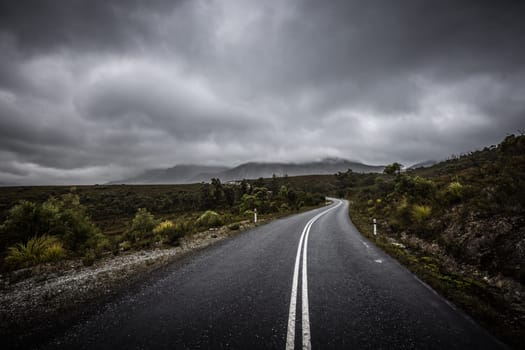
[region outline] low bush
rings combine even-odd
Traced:
[[[8,254],[5,260],[8,265],[14,268],[20,268],[29,267],[43,263],[57,261],[65,256],[65,251],[60,241],[55,237],[47,235],[45,235],[38,237],[34,237],[28,240],[26,244],[20,243],[14,246],[8,248]]]
[[[413,220],[418,224],[423,224],[430,216],[432,211],[430,206],[420,205],[414,205],[411,212]]]
[[[189,232],[189,228],[186,223],[182,222],[173,223],[172,221],[167,220],[158,224],[155,228],[153,232],[167,241],[170,245],[176,245],[179,243],[179,239]]]
[[[445,203],[449,205],[459,203],[463,198],[465,190],[464,186],[459,182],[458,181],[454,181],[450,183],[449,183],[445,190],[442,193],[442,197]]]
[[[209,210],[204,213],[197,219],[196,224],[197,226],[202,227],[217,227],[222,225],[223,221],[220,215],[217,213],[213,211]]]
[[[144,208],[140,208],[133,219],[130,227],[126,234],[126,238],[134,245],[139,246],[146,246],[151,244],[153,240],[154,236],[154,231],[156,224],[154,217],[148,210]]]
[[[126,251],[130,250],[132,247],[132,246],[131,242],[128,241],[124,241],[122,242],[118,245],[121,250]]]
[[[59,238],[65,249],[75,252],[81,252],[97,244],[97,241],[104,238],[99,229],[93,223],[88,216],[84,207],[80,204],[79,197],[70,193],[57,198],[51,197],[43,203],[39,204],[27,201],[22,201],[10,209],[7,219],[0,228],[2,235],[7,243],[26,241],[33,237],[38,237],[47,234]]]

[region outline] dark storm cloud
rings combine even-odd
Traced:
[[[151,23],[154,19],[149,17],[150,14],[159,13],[172,10],[176,5],[177,1],[141,0],[76,0],[63,1],[42,0],[27,0],[23,1],[0,1],[0,31],[13,37],[18,47],[30,53],[72,47],[95,50],[102,49],[112,49],[125,47],[129,42],[136,42],[149,38]]]
[[[99,182],[115,179],[143,168],[169,166],[178,163],[236,164],[251,160],[277,160],[300,161],[333,155],[375,163],[400,161],[406,164],[428,159],[437,159],[494,143],[509,133],[522,129],[525,112],[525,50],[524,5],[516,1],[313,1],[198,0],[190,1],[43,1],[0,1],[0,182]]]

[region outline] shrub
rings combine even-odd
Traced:
[[[204,213],[198,218],[196,222],[197,226],[202,227],[217,227],[222,225],[222,220],[221,216],[217,213],[209,210]]]
[[[126,241],[119,243],[119,248],[123,250],[124,251],[130,250],[132,247],[132,246],[131,242],[127,241]]]
[[[430,217],[431,213],[431,208],[430,206],[420,205],[414,205],[411,212],[412,216],[413,219],[416,223],[421,224],[427,220]]]
[[[98,240],[104,238],[97,227],[93,224],[85,213],[76,209],[63,209],[58,216],[58,221],[54,227],[52,232],[62,239],[66,248],[75,251],[82,251],[89,247],[93,248],[96,245]]]
[[[408,200],[404,197],[403,197],[397,206],[395,210],[395,215],[394,220],[400,228],[410,225],[411,221],[411,215],[408,203]]]
[[[250,218],[248,219],[253,219],[254,215],[254,211],[250,210],[246,210],[241,214],[245,217]]]
[[[170,244],[174,245],[178,244],[180,238],[186,234],[189,230],[187,224],[180,222],[176,223],[176,224],[171,221],[167,220],[160,223],[154,228],[153,232],[161,237],[165,237]]]
[[[8,248],[8,254],[5,260],[7,264],[15,268],[31,267],[38,264],[55,261],[59,260],[65,256],[65,252],[60,241],[56,238],[48,235],[44,235],[39,237],[34,237],[28,240],[26,244],[20,243],[14,246]]]
[[[41,236],[49,232],[52,224],[56,219],[55,213],[47,208],[29,201],[21,201],[11,208],[8,213],[7,218],[4,223],[0,228],[3,244],[9,244],[22,241],[27,241],[33,237],[37,236]]]
[[[8,218],[3,226],[3,231],[9,232],[16,237],[17,241],[24,241],[28,240],[32,237],[37,237],[46,234],[58,237],[64,245],[65,248],[73,251],[77,251],[85,249],[89,240],[93,242],[96,235],[102,237],[99,230],[90,220],[86,213],[85,208],[80,204],[78,195],[66,194],[58,199],[52,197],[42,204],[36,204],[31,202],[23,201],[11,209],[9,213]]]
[[[241,211],[252,210],[257,206],[260,202],[254,195],[244,194],[241,199],[241,203],[240,207]]]
[[[148,210],[144,208],[139,208],[133,220],[130,228],[127,233],[127,237],[129,241],[136,245],[143,246],[149,245],[154,235],[153,231],[156,225],[154,217]]]
[[[57,242],[51,244],[45,251],[43,255],[43,260],[48,262],[57,261],[65,257],[65,251],[63,247],[61,242],[57,241]]]
[[[424,200],[422,201],[430,200],[433,198],[435,191],[435,185],[433,181],[422,177],[418,176],[413,177],[408,175],[401,175],[396,178],[395,190],[398,194],[405,195],[416,200]]]
[[[175,229],[175,224],[171,221],[167,220],[162,222],[161,222],[153,229],[153,233],[160,235],[166,235],[168,232],[176,230]]]
[[[448,204],[452,204],[460,202],[463,198],[464,194],[464,187],[460,182],[456,181],[454,181],[449,184],[446,188],[443,193],[443,197],[446,203]]]

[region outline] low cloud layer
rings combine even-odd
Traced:
[[[469,1],[321,1],[192,0],[182,1],[74,0],[61,3],[48,1],[0,1],[0,184],[47,184],[100,183],[133,175],[141,170],[190,163],[235,165],[247,161],[305,161],[336,156],[378,165],[397,161],[407,165],[427,159],[439,159],[492,144],[525,127],[525,21],[525,6],[521,2]]]

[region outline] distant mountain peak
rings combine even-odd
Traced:
[[[326,158],[322,158],[320,162],[330,163],[334,164],[343,163],[350,163],[350,161],[346,159],[338,157],[324,157]]]
[[[408,167],[405,169],[414,169],[421,168],[430,167],[438,163],[437,161],[433,160],[428,160],[420,162],[419,162]]]
[[[345,172],[349,169],[355,172],[383,172],[384,166],[372,166],[335,157],[329,157],[319,161],[298,163],[272,162],[247,162],[231,168],[218,166],[209,166],[186,164],[177,165],[171,168],[163,169],[147,170],[138,176],[119,181],[114,181],[110,183],[124,183],[135,184],[162,183],[166,184],[171,183],[189,183],[208,182],[212,178],[218,178],[223,182],[234,180],[265,178],[271,178],[274,174],[277,176],[321,175],[328,174],[334,174],[340,172]]]

